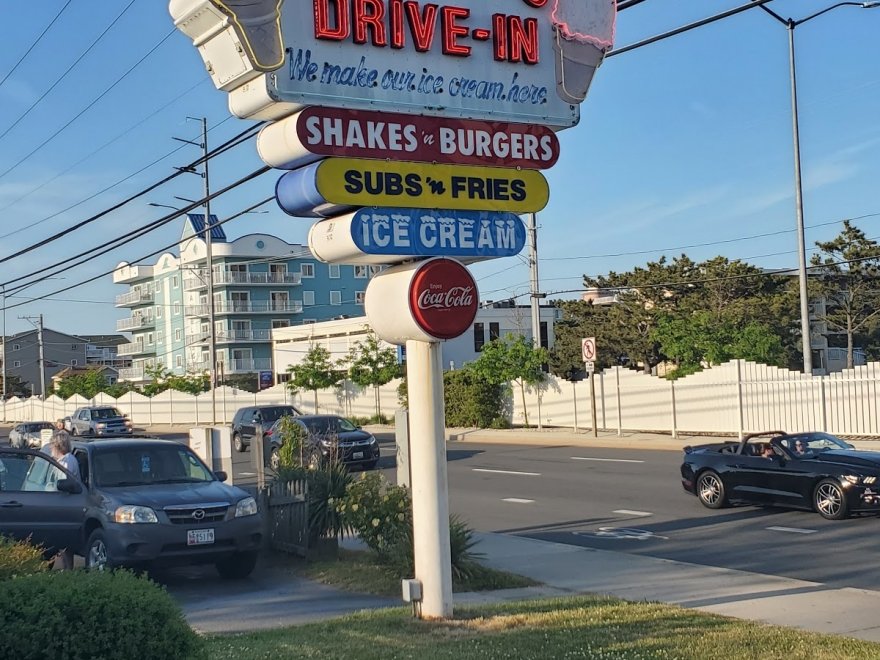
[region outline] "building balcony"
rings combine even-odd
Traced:
[[[147,291],[133,290],[128,293],[116,296],[115,303],[117,307],[132,307],[140,305],[153,303],[154,295],[152,291]]]
[[[301,273],[243,273],[227,271],[215,272],[213,283],[215,287],[235,285],[248,286],[299,286],[301,282]],[[200,271],[184,279],[184,291],[192,291],[207,289],[207,272]]]
[[[133,382],[150,380],[150,377],[146,375],[144,366],[137,366],[135,367],[123,368],[119,370],[119,374],[118,379],[121,381],[131,381]]]
[[[116,327],[117,331],[128,331],[145,328],[150,328],[155,326],[155,318],[151,315],[138,315],[127,318],[118,320]]]
[[[118,356],[135,355],[149,353],[155,353],[155,344],[146,344],[143,342],[130,342],[130,343],[118,345]]]
[[[257,358],[253,359],[238,359],[230,360],[222,364],[220,368],[225,375],[241,373],[252,373],[260,371],[268,371],[272,369],[271,358]]]
[[[250,330],[223,330],[216,333],[215,340],[218,343],[255,342],[269,342],[271,339],[271,330],[267,329],[254,329]]]
[[[215,304],[215,315],[242,314],[301,314],[303,310],[302,301],[273,302],[269,301],[247,302],[221,301]],[[209,316],[209,305],[205,304],[187,305],[184,313],[188,316],[205,317]]]
[[[152,279],[153,275],[153,266],[137,266],[125,265],[113,271],[113,282],[116,284],[127,284]]]

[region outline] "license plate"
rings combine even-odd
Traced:
[[[353,455],[353,459],[362,459],[364,455],[363,452],[353,452],[352,457]]]
[[[215,529],[203,529],[201,530],[188,530],[187,545],[189,546],[211,544],[215,542]]]

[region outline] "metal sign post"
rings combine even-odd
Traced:
[[[595,368],[595,361],[597,354],[596,341],[595,337],[582,338],[582,356],[584,360],[585,370],[589,377],[591,405],[591,412],[593,437],[598,437],[597,418],[597,411],[594,376]]]

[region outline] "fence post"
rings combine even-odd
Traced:
[[[675,384],[675,380],[670,380],[671,407],[672,437],[674,439],[678,438],[677,431],[677,414],[676,407]]]
[[[605,399],[604,376],[604,371],[600,373],[600,382],[599,380],[600,388],[601,405],[602,423],[602,428],[607,430],[606,411]]]
[[[828,432],[827,409],[826,397],[825,376],[819,376],[820,386],[820,395],[821,399],[820,406],[823,432]]]
[[[744,407],[743,396],[741,359],[736,359],[737,369],[737,389],[738,411],[738,437],[741,441],[744,436]]]
[[[621,402],[620,379],[619,380],[620,366],[615,367],[616,388],[617,410],[617,433],[618,437],[622,437],[622,419]]]

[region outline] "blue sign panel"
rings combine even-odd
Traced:
[[[350,226],[352,241],[362,253],[377,255],[447,256],[468,259],[487,259],[513,256],[521,252],[526,242],[526,229],[518,215],[507,212],[378,208],[364,208],[355,213]]]
[[[273,378],[273,371],[259,371],[259,389],[262,390],[270,388],[274,385]]]

